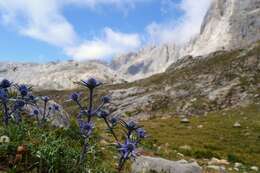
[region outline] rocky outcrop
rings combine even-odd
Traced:
[[[151,157],[145,156],[141,156],[136,159],[132,166],[132,173],[148,173],[152,172],[159,173],[202,173],[202,169],[201,168],[196,162],[188,163],[188,162],[184,160],[178,161],[172,161],[160,158]]]
[[[46,119],[51,125],[57,128],[68,128],[70,125],[70,119],[69,114],[65,111],[63,107],[54,101],[52,100],[50,100],[46,105],[48,113]],[[32,115],[33,110],[34,112],[35,107],[30,105],[27,105],[25,108],[25,112],[26,110],[27,114],[31,116],[31,118],[35,118],[36,119],[35,115]],[[54,105],[58,106],[58,111],[53,110],[48,111],[48,107],[52,107]],[[38,105],[43,108],[44,104],[43,105],[43,101],[39,101]],[[38,119],[42,119],[41,114],[37,115],[39,116]]]
[[[206,15],[203,23],[201,27],[201,32],[194,44],[191,47],[192,50],[188,53],[194,56],[203,55],[208,54],[217,50],[228,50],[246,47],[247,46],[259,40],[260,38],[260,0],[214,0],[211,6]]]
[[[225,50],[227,51],[232,49],[243,48],[259,40],[260,38],[260,0],[213,0],[211,6],[206,15],[202,24],[200,33],[192,40],[182,45],[175,45],[173,39],[173,43],[146,48],[135,54],[127,55],[123,55],[113,61],[113,64],[117,64],[116,69],[121,73],[127,76],[127,80],[131,81],[147,77],[157,73],[164,72],[168,66],[180,59],[188,55],[195,56],[203,56],[216,51]]]
[[[159,73],[165,71],[168,66],[172,63],[174,58],[180,57],[178,50],[180,48],[173,44],[167,44],[159,46],[147,47],[139,51],[138,53],[132,54],[123,55],[119,57],[114,59],[112,63],[112,67],[117,71],[124,76],[126,76],[127,81],[133,81],[137,79],[145,78],[152,75],[156,73]],[[117,63],[117,66],[113,65]]]
[[[96,62],[83,62],[68,61],[64,62],[54,62],[46,64],[10,63],[0,63],[0,79],[5,78],[18,83],[23,84],[23,83],[31,85],[36,89],[53,90],[59,90],[70,89],[78,87],[74,82],[78,82],[78,81],[86,79],[90,77],[94,77],[106,83],[116,83],[122,81],[121,77],[108,67],[103,64]]]
[[[191,115],[203,115],[209,112],[225,109],[230,107],[247,105],[251,102],[260,102],[259,91],[260,87],[259,83],[260,79],[260,42],[242,50],[224,51],[215,52],[205,57],[194,57],[190,56],[179,60],[173,64],[163,73],[155,75],[149,78],[132,83],[130,88],[128,84],[122,85],[123,89],[119,89],[110,90],[113,103],[109,109],[115,114],[138,119],[148,119],[158,115],[166,116],[183,115],[187,118]]]

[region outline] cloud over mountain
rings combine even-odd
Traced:
[[[133,9],[141,2],[149,4],[157,0],[70,0],[7,0],[0,0],[0,21],[4,26],[12,28],[20,34],[27,37],[41,41],[60,48],[67,55],[76,60],[80,60],[99,59],[110,58],[116,55],[136,50],[146,44],[158,44],[168,42],[182,43],[188,40],[198,32],[203,18],[209,5],[211,0],[182,0],[179,2],[168,0],[163,0],[161,5],[177,8],[169,8],[168,10],[178,10],[182,12],[182,15],[177,20],[176,18],[170,19],[165,22],[152,22],[145,28],[143,28],[143,32],[129,32],[125,33],[120,30],[120,26],[115,27],[107,26],[98,29],[100,32],[91,38],[82,37],[81,34],[76,31],[75,26],[66,17],[63,13],[64,8],[73,6],[83,8],[87,10],[94,10],[100,6],[107,7],[121,11],[124,15],[129,10]]]

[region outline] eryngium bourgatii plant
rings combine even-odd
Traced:
[[[95,117],[103,119],[109,131],[115,140],[115,146],[120,154],[118,165],[118,171],[121,172],[126,161],[136,157],[136,150],[142,139],[144,139],[146,136],[145,130],[139,126],[136,122],[132,121],[126,121],[122,119],[117,116],[113,116],[106,110],[104,108],[105,105],[110,103],[111,98],[108,96],[103,96],[101,99],[102,103],[94,109],[93,102],[93,98],[94,90],[102,84],[98,80],[91,78],[87,80],[82,80],[80,84],[89,89],[88,107],[86,107],[81,103],[81,99],[82,93],[72,93],[70,96],[70,100],[75,102],[79,108],[79,113],[77,117],[80,132],[84,142],[80,160],[81,165],[85,160],[86,155],[89,145],[89,139],[92,133],[95,126],[93,119]],[[118,137],[115,131],[115,126],[122,126],[124,133],[123,137]]]
[[[30,105],[33,110],[31,114],[31,115],[35,116],[39,124],[41,124],[46,121],[46,119],[52,109],[56,111],[60,110],[59,109],[57,105],[54,105],[47,107],[47,104],[49,100],[49,97],[45,96],[40,98],[41,97],[37,97],[33,96],[32,91],[30,86],[24,85],[25,84],[20,85],[13,83],[6,79],[3,79],[0,83],[0,105],[2,111],[3,123],[7,126],[9,122],[12,118],[16,123],[20,123],[22,120],[22,113],[25,112],[25,108]],[[44,102],[43,106],[39,105],[39,100],[42,100]]]

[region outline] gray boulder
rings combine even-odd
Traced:
[[[47,108],[55,104],[56,105],[59,107],[59,111],[54,111],[53,109],[51,110],[46,118],[48,122],[50,122],[51,125],[58,128],[66,128],[70,126],[70,121],[68,113],[65,111],[63,107],[54,101],[52,100],[50,100],[47,105]],[[35,108],[34,106],[28,105],[27,105],[25,109],[25,111],[29,114],[31,114]],[[39,104],[41,108],[43,108],[43,102],[41,101],[39,101]],[[42,118],[40,114],[39,115],[40,120]],[[40,110],[42,111],[42,109]]]
[[[202,168],[195,162],[190,163],[184,162],[182,161],[184,160],[178,161],[172,161],[160,158],[145,156],[141,156],[136,159],[136,160],[132,165],[132,173],[148,173],[154,171],[152,172],[161,173],[202,173]]]

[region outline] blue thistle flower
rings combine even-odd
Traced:
[[[30,94],[28,96],[29,100],[34,102],[35,100],[36,102],[36,97]]]
[[[110,120],[111,125],[112,123],[112,126],[114,126],[118,123],[119,119],[118,118],[114,116],[114,118],[113,116]]]
[[[87,87],[91,90],[92,90],[97,87],[101,85],[102,83],[101,82],[96,80],[97,79],[91,78],[87,80],[82,80],[81,83],[82,85]]]
[[[11,82],[9,80],[5,79],[3,79],[0,84],[0,88],[4,88],[5,89],[11,87]]]
[[[75,92],[71,94],[69,98],[70,98],[70,100],[77,102],[79,101],[81,94],[76,92]]]
[[[102,103],[105,104],[110,103],[111,99],[109,96],[103,96],[101,99]]]
[[[106,118],[110,115],[109,114],[108,112],[104,110],[100,110],[97,114],[98,117],[106,119],[104,118]]]
[[[22,100],[17,100],[16,102],[15,100],[14,109],[15,110],[20,109],[24,107],[25,106],[25,102]]]
[[[20,85],[18,89],[22,97],[23,96],[24,97],[25,95],[26,97],[29,91],[29,88],[25,85]]]
[[[32,113],[33,115],[38,116],[40,112],[38,111],[40,110],[34,109]]]
[[[144,138],[146,137],[146,131],[142,128],[138,128],[136,131],[138,137],[143,139]]]
[[[55,111],[60,111],[60,109],[59,105],[55,104],[52,105],[52,106]]]
[[[94,127],[94,123],[90,121],[91,122],[85,122],[80,120],[79,122],[80,130],[81,134],[85,137],[88,137],[92,132]]]
[[[47,96],[43,96],[41,99],[46,103],[51,99]]]
[[[122,158],[127,159],[131,157],[136,157],[136,151],[137,143],[132,141],[128,139],[127,139],[124,144],[119,144],[118,146],[118,150],[121,154]]]
[[[132,131],[138,129],[139,127],[135,121],[128,121],[130,122],[126,123],[126,128],[130,131]]]

